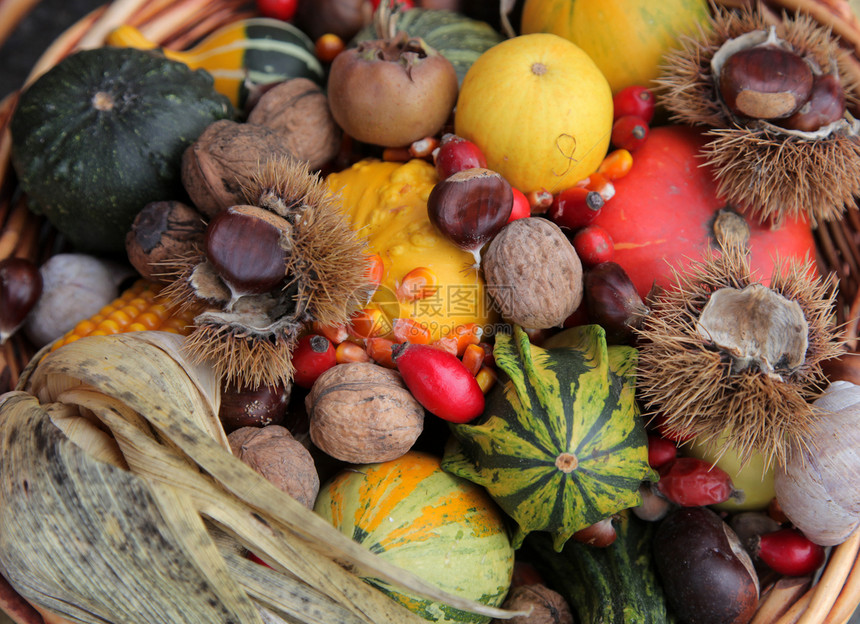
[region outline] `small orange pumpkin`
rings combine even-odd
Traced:
[[[531,34],[508,39],[482,54],[469,69],[461,87],[455,114],[455,133],[479,145],[486,157],[488,167],[504,176],[511,185],[525,193],[544,190],[554,193],[572,186],[595,171],[606,154],[609,143],[613,116],[612,95],[607,81],[586,53],[566,39],[553,34]]]

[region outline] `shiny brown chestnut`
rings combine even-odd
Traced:
[[[809,98],[813,85],[813,71],[802,57],[790,51],[771,45],[763,45],[740,50],[727,58],[720,71],[719,84],[720,93],[729,110],[737,116],[758,119],[777,119],[787,117],[799,109]]]
[[[290,225],[286,220],[271,212],[255,206],[234,206],[218,213],[208,225],[204,240],[206,256],[221,277],[231,288],[235,297],[248,294],[259,294],[278,288],[286,276],[288,252],[282,245],[282,240],[288,239]]]
[[[0,344],[2,344],[22,325],[30,311],[38,301],[42,293],[43,281],[38,267],[35,263],[23,258],[11,257],[0,262]]]
[[[262,385],[256,389],[246,386],[238,386],[234,384],[229,384],[222,387],[221,401],[218,415],[224,429],[228,433],[243,427],[264,427],[270,425],[280,425],[285,421],[290,394],[290,390],[282,384],[271,386]]]
[[[428,198],[428,217],[435,227],[458,247],[473,254],[478,262],[481,247],[491,239],[508,221],[513,205],[513,192],[511,186],[500,174],[485,168],[472,168],[455,173],[444,180],[439,181],[433,188]]]
[[[636,330],[650,311],[638,293],[629,276],[621,266],[614,262],[602,262],[586,271],[584,277],[584,293],[587,312],[590,319],[603,327],[606,333],[607,342],[611,344],[628,344],[634,341]]]
[[[846,100],[844,91],[841,84],[836,76],[832,74],[824,74],[815,77],[810,97],[804,105],[793,114],[779,124],[785,128],[807,132],[813,132],[824,126],[834,123],[843,117],[846,109]]]

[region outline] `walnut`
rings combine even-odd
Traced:
[[[176,259],[194,252],[202,243],[205,231],[205,223],[203,217],[197,210],[178,201],[160,201],[147,204],[136,216],[126,237],[126,249],[129,261],[141,276],[154,281],[169,282],[175,267],[173,263]]]
[[[314,444],[322,451],[338,459],[353,463],[372,463],[392,460],[401,456],[409,450],[423,430],[424,410],[404,385],[398,372],[372,363],[347,363],[330,368],[317,379],[305,401],[310,420],[310,437]]]
[[[247,203],[244,193],[259,170],[262,163],[292,157],[279,133],[263,126],[226,120],[220,120],[209,125],[193,144],[183,153],[181,175],[183,185],[195,206],[206,216],[211,217],[230,206]]]
[[[510,624],[573,624],[573,617],[570,607],[564,598],[558,593],[541,584],[518,586],[511,590],[504,603],[503,608],[518,611],[532,611],[526,616],[516,616],[503,622]]]
[[[287,428],[276,425],[270,425],[265,427],[242,427],[229,434],[228,439],[233,454],[260,474],[306,507],[312,509],[320,488],[320,480],[311,454],[301,443],[295,440]]]
[[[545,329],[558,326],[579,307],[583,296],[583,274],[581,262],[572,245],[559,227],[549,220],[539,217],[530,217],[513,221],[504,227],[493,239],[484,255],[482,263],[487,289],[505,320],[529,329]]]
[[[336,156],[341,146],[342,132],[334,120],[329,107],[327,96],[317,84],[307,78],[295,78],[279,84],[263,94],[248,116],[248,123],[258,124],[269,128],[281,134],[286,148],[297,158],[308,161],[309,167],[313,170],[320,168]]]

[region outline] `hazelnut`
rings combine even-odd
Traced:
[[[310,420],[310,437],[314,444],[325,453],[340,460],[353,463],[371,463],[387,461],[400,457],[410,449],[423,430],[424,410],[405,386],[398,372],[372,363],[348,363],[331,367],[317,379],[306,399],[306,407]]]
[[[811,94],[807,102],[793,114],[779,124],[786,128],[807,132],[812,132],[837,121],[843,117],[846,109],[846,100],[844,91],[837,77],[832,74],[823,74],[815,77]]]
[[[546,329],[559,326],[577,309],[583,299],[583,275],[582,264],[571,243],[557,225],[542,217],[527,217],[510,222],[497,234],[488,247],[482,264],[487,289],[504,319],[528,329]]]
[[[329,107],[327,96],[317,84],[307,78],[295,78],[276,85],[264,93],[249,114],[247,122],[267,127],[279,133],[287,150],[297,158],[308,162],[311,170],[318,169],[335,157],[340,149],[342,140],[342,132],[335,122]]]
[[[233,454],[260,474],[306,507],[312,509],[319,491],[320,482],[311,453],[300,443],[296,440],[286,428],[276,425],[270,425],[262,428],[254,427],[243,427],[228,435],[228,441]]]
[[[286,278],[289,251],[287,247],[291,227],[285,219],[262,208],[244,205],[231,207],[218,213],[207,226],[205,237],[205,250],[207,258],[223,280],[231,288],[234,297],[249,294],[259,294],[272,291]]]
[[[253,187],[253,179],[259,173],[260,163],[292,157],[278,132],[256,124],[240,123],[227,120],[220,120],[209,125],[193,144],[189,146],[183,154],[181,168],[181,178],[184,187],[196,208],[209,218],[230,206],[244,203],[245,189]]]
[[[136,216],[126,237],[126,249],[129,261],[141,276],[153,281],[169,282],[175,260],[193,252],[201,245],[206,225],[201,214],[192,207],[177,201],[160,201],[147,204]]]
[[[433,188],[428,198],[428,215],[430,220],[439,231],[460,248],[475,253],[503,227],[508,220],[513,204],[513,194],[511,186],[500,174],[485,168],[472,168],[457,172],[438,182]]]
[[[36,304],[41,296],[43,283],[39,268],[36,264],[24,258],[10,257],[0,261],[0,344],[4,343],[24,322],[30,311]]]
[[[757,119],[775,119],[787,117],[799,109],[809,98],[813,85],[813,73],[806,61],[797,54],[773,45],[762,45],[741,50],[728,57],[720,71],[719,82],[720,93],[730,111],[738,116]]]
[[[511,624],[573,624],[574,620],[570,607],[564,598],[558,593],[542,584],[516,586],[511,590],[504,603],[503,608],[516,611],[530,612],[530,615],[517,616],[505,621]]]

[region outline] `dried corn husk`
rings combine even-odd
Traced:
[[[26,600],[76,622],[155,622],[259,623],[275,617],[301,623],[418,623],[424,621],[360,580],[354,571],[364,571],[436,600],[493,617],[509,617],[515,614],[448,595],[363,549],[231,455],[218,419],[219,386],[210,369],[189,363],[182,355],[182,337],[153,331],[84,338],[33,361],[17,389],[0,397],[0,513],[0,571]],[[266,558],[273,570],[243,559],[242,546]]]

